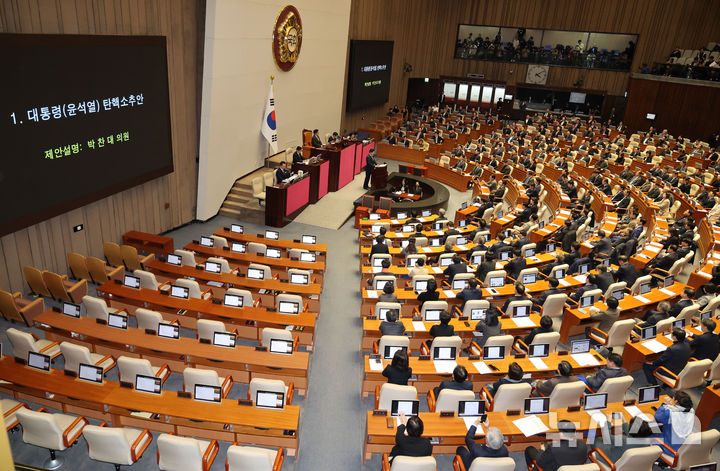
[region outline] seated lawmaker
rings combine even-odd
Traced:
[[[490,427],[488,421],[484,423],[486,430],[484,439],[486,444],[476,443],[474,439],[477,428],[480,424],[481,418],[478,418],[469,428],[465,438],[466,447],[461,446],[457,448],[456,454],[460,456],[467,471],[470,467],[474,459],[479,457],[488,458],[493,458],[508,457],[509,453],[507,448],[504,443],[504,437],[501,431],[496,427]]]
[[[393,282],[386,282],[383,287],[383,291],[378,297],[378,302],[398,302],[398,298],[394,291],[395,291],[395,286]]]
[[[534,463],[538,465],[533,467],[534,471],[540,468],[544,471],[556,471],[562,466],[582,465],[586,462],[588,457],[587,448],[585,441],[576,437],[576,428],[573,422],[565,420],[560,420],[557,426],[558,430],[557,439],[542,443],[539,450],[532,446],[526,448],[525,453],[526,462],[529,466]]]
[[[279,168],[276,171],[276,182],[279,183],[292,176],[292,171],[288,169],[286,161],[282,161]]]
[[[302,153],[302,147],[298,146],[297,146],[295,151],[293,154],[293,163],[302,163],[304,160]]]
[[[437,337],[450,337],[455,335],[454,330],[454,326],[450,325],[449,323],[452,317],[448,311],[444,310],[440,314],[440,323],[432,326],[429,332],[430,335],[433,339]],[[431,341],[427,344],[430,345]]]
[[[386,320],[382,321],[379,327],[379,329],[382,335],[392,335],[396,336],[405,334],[405,328],[404,324],[398,321],[398,313],[394,310],[389,310],[386,315]],[[387,283],[386,286],[389,284],[391,283]]]
[[[691,433],[700,431],[699,420],[696,426],[695,413],[693,407],[693,403],[687,392],[683,391],[679,391],[675,393],[673,398],[666,396],[664,399],[664,404],[659,407],[655,413],[654,417],[658,424],[662,424],[662,434],[664,443],[677,451]]]
[[[523,378],[524,372],[521,366],[516,362],[512,362],[509,366],[508,370],[508,374],[493,383],[486,386],[487,390],[493,395],[498,391],[499,387],[505,384],[519,384],[528,381]]]
[[[549,276],[547,281],[550,288],[542,292],[538,298],[534,300],[533,310],[540,312],[548,296],[555,294],[561,294],[564,292],[558,288],[559,284],[559,280],[553,276]]]
[[[468,285],[463,290],[458,293],[456,297],[462,301],[461,310],[464,309],[465,305],[468,301],[474,300],[478,300],[482,299],[482,292],[477,286],[477,282],[475,278],[468,279]]]
[[[690,343],[690,347],[694,350],[692,356],[698,360],[707,359],[714,361],[720,352],[720,337],[714,333],[716,326],[716,322],[710,318],[706,318],[701,321],[701,330],[702,334],[698,336],[694,336]]]
[[[403,349],[398,349],[394,355],[391,364],[387,365],[381,374],[388,379],[388,383],[399,385],[407,385],[409,379],[412,375],[412,368],[409,367],[409,360],[407,350]]]
[[[690,346],[685,340],[686,336],[685,329],[673,328],[671,338],[674,343],[663,352],[661,356],[652,362],[643,363],[643,369],[648,383],[652,385],[657,384],[657,380],[653,374],[656,369],[662,366],[666,368],[676,375],[685,367],[691,355]]]
[[[543,315],[540,320],[540,324],[539,327],[535,328],[522,339],[526,345],[530,345],[538,334],[547,333],[553,332],[553,322],[551,317],[547,315]]]
[[[486,316],[485,320],[479,320],[474,329],[479,335],[474,338],[475,343],[482,349],[489,338],[495,336],[503,334],[502,327],[499,320],[499,313],[495,307],[491,305],[486,312]]]
[[[408,419],[402,411],[399,416],[401,424],[397,428],[395,439],[396,444],[392,449],[390,455],[391,461],[396,456],[409,456],[413,457],[432,456],[432,445],[429,439],[421,436],[424,430],[424,426],[422,420],[417,416],[413,416]]]
[[[510,303],[514,301],[520,301],[527,300],[532,301],[532,298],[531,298],[525,294],[525,286],[519,281],[514,284],[515,290],[515,294],[509,297],[503,305],[502,312],[507,315],[511,314],[507,312]]]
[[[453,371],[453,380],[445,380],[440,383],[440,385],[434,388],[435,398],[437,398],[443,389],[460,390],[473,390],[473,385],[471,381],[467,381],[468,373],[465,367],[461,365],[457,365]]]
[[[582,381],[586,383],[591,390],[596,391],[602,386],[606,379],[620,377],[628,375],[628,373],[626,369],[622,367],[622,356],[616,353],[610,353],[607,359],[607,365],[602,367],[592,376],[585,377],[578,375],[577,377]]]
[[[423,292],[418,295],[417,300],[421,302],[420,309],[422,309],[422,307],[426,301],[437,301],[439,298],[439,293],[437,290],[437,284],[434,278],[428,280],[427,286],[427,290]]]
[[[452,263],[448,266],[444,270],[443,274],[448,277],[451,283],[455,275],[459,273],[467,273],[467,269],[468,267],[466,263],[464,263],[462,257],[458,254],[454,254],[452,258]]]
[[[558,365],[557,371],[559,375],[545,380],[538,381],[534,384],[537,392],[544,396],[550,396],[555,387],[559,384],[580,381],[577,377],[573,375],[573,369],[571,364],[567,361],[563,360]]]

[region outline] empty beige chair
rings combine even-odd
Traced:
[[[183,385],[184,391],[194,394],[194,389],[196,384],[215,386],[221,387],[223,398],[227,397],[232,387],[233,381],[230,375],[221,380],[218,374],[215,370],[196,368],[190,367],[186,367],[183,372]]]
[[[189,293],[189,298],[203,299],[207,299],[212,298],[212,292],[210,288],[203,292],[200,288],[198,281],[181,278],[177,278],[174,283],[175,285],[187,288]]]
[[[206,262],[216,263],[220,265],[221,269],[221,273],[230,273],[233,271],[232,270],[227,259],[218,257],[208,257]]]
[[[580,381],[574,381],[576,382],[561,383],[556,385],[550,395],[550,409],[556,409],[565,408],[572,406],[579,405],[583,395],[586,386],[584,382]]]
[[[102,367],[105,374],[117,364],[112,355],[104,355],[90,352],[87,347],[70,343],[66,341],[60,343],[60,347],[65,361],[64,371],[78,372],[80,362],[81,363]]]
[[[629,375],[611,378],[607,378],[596,392],[597,393],[608,393],[607,402],[610,403],[621,402],[625,400],[625,396],[627,391],[633,382],[633,378]]]
[[[709,371],[706,376],[706,381],[714,382],[720,379],[720,355],[718,355],[713,362]]]
[[[242,300],[242,307],[252,307],[254,303],[252,298],[252,294],[248,290],[236,288],[229,288],[226,290],[226,294],[234,295],[240,297]],[[302,304],[302,300],[300,296],[294,295],[290,296],[297,296],[300,300],[300,307]],[[282,294],[277,297],[286,296]]]
[[[247,253],[252,254],[266,255],[267,246],[266,244],[255,242],[249,242],[247,245]]]
[[[93,282],[97,284],[103,284],[113,279],[122,280],[125,273],[125,266],[114,267],[106,264],[106,262],[96,257],[86,257],[86,265],[87,267]]]
[[[260,177],[256,177],[252,179],[252,189],[253,197],[258,199],[259,206],[263,204],[262,203],[266,198],[266,193],[264,187],[263,179]]]
[[[40,353],[48,355],[53,359],[57,357],[62,353],[58,342],[53,342],[49,340],[42,339],[38,339],[34,334],[22,331],[11,327],[7,329],[6,334],[12,346],[13,356],[19,358],[26,360],[29,352]]]
[[[271,340],[279,340],[294,341],[292,335],[290,331],[284,329],[270,328],[267,327],[262,329],[261,337],[262,339],[262,345],[269,349],[270,347]]]
[[[67,258],[68,264],[73,278],[78,280],[80,279],[84,279],[88,281],[92,281],[91,277],[86,264],[86,257],[80,254],[72,252],[67,252]]]
[[[128,245],[121,245],[121,251],[123,259],[123,262],[127,270],[132,271],[139,269],[143,269],[145,264],[150,262],[154,258],[154,254],[148,254],[141,259],[136,248],[132,246]]]
[[[601,471],[653,471],[653,463],[660,457],[662,450],[658,445],[627,449],[620,458],[614,463],[609,460],[604,454],[596,448],[589,453],[589,457],[592,462],[598,465]]]
[[[229,245],[227,239],[223,237],[214,235],[210,235],[210,237],[213,241],[213,245],[214,247],[223,248],[229,247]]]
[[[182,437],[171,434],[164,433],[158,436],[157,443],[158,450],[157,459],[159,469],[165,471],[208,471],[212,465],[216,457],[219,450],[217,440],[207,441],[186,437]]]
[[[659,335],[665,332],[669,332],[672,328],[672,324],[675,320],[674,316],[666,319],[663,319],[657,322],[656,327],[656,334]]]
[[[290,268],[287,270],[288,274],[288,282],[296,284],[309,284],[313,283],[313,279],[311,271],[295,268]],[[297,282],[298,278],[300,280],[307,280],[307,283]],[[296,276],[299,275],[299,277]]]
[[[375,404],[375,409],[390,411],[393,400],[417,400],[417,389],[413,386],[405,386],[388,383],[385,383],[376,387]]]
[[[561,320],[564,313],[564,309],[568,296],[562,293],[548,295],[541,308],[541,315],[547,315],[553,319],[553,330],[558,331],[560,326]]]
[[[552,353],[556,351],[557,345],[560,338],[559,332],[549,332],[547,333],[540,333],[535,335],[530,345],[536,345],[549,344],[549,352]],[[529,345],[525,344],[522,339],[518,338],[513,346],[514,350],[520,353],[526,354],[528,353]]]
[[[162,284],[158,282],[156,276],[152,273],[148,271],[142,270],[134,270],[133,275],[139,278],[141,288],[153,290],[160,290],[158,289],[166,290],[170,290],[169,282],[162,283]]]
[[[16,427],[19,423],[19,421],[16,416],[16,412],[22,408],[30,409],[27,404],[10,399],[0,399],[0,408],[2,412],[3,416],[4,423],[7,431],[8,431]]]
[[[36,268],[28,266],[24,266],[23,269],[24,276],[30,288],[32,293],[37,296],[52,297],[52,296],[42,276],[42,272]]]
[[[281,448],[277,451],[269,449],[256,447],[231,445],[227,450],[226,467],[226,471],[279,471],[282,467],[284,459],[284,449]]]
[[[445,388],[441,390],[437,397],[432,389],[428,392],[427,399],[430,412],[437,412],[452,411],[458,413],[459,401],[470,401],[475,400],[475,393],[471,390],[457,390]]]
[[[599,329],[595,328],[591,329],[588,335],[589,338],[608,348],[623,347],[627,341],[629,341],[631,334],[635,325],[635,319],[627,319],[625,320],[619,320],[615,322],[607,333]]]
[[[385,353],[386,347],[403,347],[407,350],[409,355],[410,349],[410,340],[408,336],[402,335],[382,335],[376,345],[378,345],[373,353],[378,354],[386,358]],[[394,353],[386,357],[391,359]]]
[[[248,399],[255,402],[257,398],[257,392],[259,391],[279,393],[284,393],[284,405],[291,405],[294,394],[294,383],[292,383],[288,386],[281,380],[255,377],[251,379],[248,391]]]
[[[514,471],[515,467],[515,463],[513,459],[509,457],[497,458],[487,458],[481,457],[475,458],[471,464],[470,468],[466,470],[461,459],[456,455],[453,464],[453,469],[456,471],[484,471],[488,470],[497,471]]]
[[[610,284],[606,290],[604,294],[604,301],[607,301],[611,296],[612,298],[614,292],[620,291],[624,291],[627,285],[627,283],[623,281],[624,282],[618,282]]]
[[[432,456],[418,457],[404,456],[400,455],[395,457],[393,460],[392,465],[390,464],[388,454],[383,454],[382,471],[436,471],[436,459]]]
[[[677,375],[664,367],[658,367],[654,372],[655,377],[671,388],[677,390],[685,390],[700,386],[705,384],[705,374],[711,368],[713,361],[704,358],[703,360],[689,361],[683,369]]]
[[[115,267],[119,267],[124,266],[122,254],[120,246],[114,242],[103,242],[103,248],[104,254],[108,264]]]
[[[263,174],[263,179],[265,187],[274,185],[275,183],[275,172],[271,171],[267,172]]]
[[[663,447],[663,452],[660,457],[667,464],[677,470],[686,470],[693,466],[711,462],[711,454],[713,447],[717,444],[720,439],[720,432],[715,429],[710,429],[703,432],[694,432],[689,435],[676,453],[666,449],[669,447]]]
[[[72,303],[79,304],[88,291],[87,280],[81,280],[76,283],[67,280],[67,276],[61,276],[55,273],[47,271],[43,271],[42,275],[43,279],[53,298],[59,301],[63,301]]]
[[[255,263],[250,263],[248,266],[248,270],[253,269],[259,270],[262,271],[264,280],[271,279],[272,277],[271,270],[269,266]]]
[[[109,308],[104,299],[88,296],[84,296],[81,301],[85,307],[87,317],[107,321],[108,317],[108,313],[113,313],[113,314],[122,312],[123,314],[127,315],[127,311],[124,309]]]
[[[161,367],[152,366],[149,360],[141,358],[137,358],[125,356],[119,356],[117,362],[119,373],[119,381],[134,384],[137,375],[160,377],[162,383],[164,383],[170,375],[171,372],[166,362]]]
[[[217,332],[223,333],[227,332],[226,328],[224,323],[220,321],[205,319],[198,319],[196,327],[197,331],[198,339],[205,340],[212,342],[214,338],[214,333]]]
[[[482,390],[482,398],[487,402],[487,410],[496,412],[501,411],[505,411],[515,409],[519,409],[519,405],[524,403],[525,399],[530,397],[532,390],[532,386],[528,383],[520,383],[516,384],[502,384],[493,395],[484,386]]]
[[[158,312],[144,308],[137,308],[134,314],[136,318],[137,322],[138,329],[145,330],[151,330],[157,332],[159,323],[164,322],[162,315]]]
[[[32,325],[33,319],[45,310],[43,297],[31,301],[23,298],[19,292],[12,294],[8,292],[0,290],[0,313],[6,320],[14,322],[19,322],[28,326]]]
[[[15,414],[23,430],[23,441],[32,445],[48,449],[50,453],[50,459],[43,464],[44,469],[52,470],[60,468],[63,464],[62,460],[57,458],[55,452],[64,450],[72,446],[82,433],[84,428],[89,422],[82,416],[77,417],[70,415],[55,413],[48,413],[43,407],[35,411],[23,408],[18,410]]]
[[[174,254],[181,257],[181,261],[182,265],[190,266],[192,267],[196,267],[196,262],[194,253],[190,251],[182,249],[175,249]]]
[[[152,441],[152,434],[146,429],[142,430],[125,427],[109,427],[103,422],[99,426],[89,425],[82,430],[87,443],[89,457],[94,460],[115,464],[116,471],[120,469],[120,465],[131,465],[138,461]]]

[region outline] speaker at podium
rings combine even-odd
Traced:
[[[373,169],[371,179],[371,188],[374,189],[385,188],[387,184],[388,170],[387,162],[382,164],[379,164]]]

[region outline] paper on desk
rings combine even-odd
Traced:
[[[426,329],[424,323],[421,321],[412,321],[412,324],[415,331],[426,331]]]
[[[378,298],[378,294],[376,290],[366,290],[368,299],[369,298]]]
[[[559,280],[558,281],[561,286],[569,286],[570,284],[570,282],[566,281],[564,278]]]
[[[369,359],[369,366],[371,371],[382,371],[383,369],[383,363],[381,359]]]
[[[211,286],[218,287],[222,287],[223,285],[223,283],[222,282],[214,281],[210,280],[212,281],[207,281],[206,284]]]
[[[672,291],[666,288],[661,288],[659,291],[670,296],[674,296],[677,294]]]
[[[582,284],[586,283],[587,279],[587,276],[585,275],[575,275],[574,277],[578,282]]]
[[[149,419],[151,418],[153,414],[149,412],[145,412],[135,411],[130,413],[131,416],[139,417],[147,419]]]
[[[501,263],[497,262],[496,263],[496,267],[495,265],[496,270],[500,270],[503,269],[503,265]]]
[[[456,360],[434,360],[433,362],[437,373],[453,373],[453,371],[457,365]]]
[[[513,318],[513,320],[517,327],[522,328],[533,327],[536,325],[530,317],[520,317],[518,318]]]
[[[545,370],[549,369],[547,365],[545,363],[542,358],[529,358],[529,360],[537,370]]]
[[[382,271],[382,267],[372,267],[372,272],[375,273],[380,273]]]
[[[653,420],[645,414],[636,406],[627,406],[623,408],[633,417],[633,418],[638,416],[642,419],[647,422],[653,422]]]
[[[434,250],[430,247],[423,247],[423,252],[428,253],[430,253]]]
[[[654,353],[658,353],[663,351],[667,349],[667,347],[663,344],[654,339],[650,339],[652,340],[647,340],[641,343],[646,348],[650,350]]]
[[[417,219],[421,222],[426,222],[426,219],[423,217],[421,217]]]
[[[458,250],[464,251],[468,250],[468,247],[464,245],[458,245],[456,246]]]
[[[548,428],[542,421],[539,417],[535,415],[525,417],[513,421],[513,424],[527,437],[548,431]]]
[[[399,220],[395,219],[392,219],[391,222],[393,224],[399,224]]]
[[[635,299],[643,303],[651,303],[651,300],[640,295],[637,295],[633,297],[635,298]]]
[[[467,430],[469,431],[470,427],[474,425],[474,423],[477,419],[477,417],[462,417],[463,420],[465,424]],[[476,435],[485,435],[484,429],[483,428],[481,424],[477,426],[476,427]]]
[[[294,325],[288,325],[284,328],[286,329],[284,330],[291,331],[294,329]]]
[[[432,267],[433,270],[435,274],[439,274],[443,273],[443,268],[441,267]]]
[[[590,353],[580,353],[576,354],[571,354],[571,356],[575,362],[577,362],[581,366],[595,366],[599,364],[596,358]]]
[[[456,296],[453,290],[443,290],[444,293],[447,298],[455,298]]]
[[[539,262],[543,261],[539,258],[535,256],[531,256],[533,257],[530,257],[530,260],[535,262]]]
[[[493,372],[492,371],[487,365],[484,361],[476,361],[478,362],[473,362],[473,365],[480,374],[490,374]]]
[[[595,423],[600,426],[604,426],[607,421],[607,417],[600,411],[598,410],[594,410],[596,411],[589,411],[587,412],[588,414]]]

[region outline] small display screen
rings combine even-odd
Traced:
[[[232,307],[243,307],[243,303],[244,299],[242,296],[231,294],[227,294],[227,292],[224,296],[224,305]]]
[[[125,274],[127,275],[124,275],[124,286],[132,288],[139,289],[140,287],[140,279],[137,277],[130,275]]]
[[[279,232],[275,231],[267,230],[265,232],[265,238],[273,240],[278,240],[279,238]]]
[[[178,255],[174,254],[168,254],[167,257],[167,263],[173,265],[178,266],[182,265],[182,257]]]
[[[456,358],[456,347],[435,347],[433,353],[433,360],[452,360]]]
[[[166,338],[177,339],[179,338],[179,326],[175,324],[159,323],[158,326],[158,336]]]
[[[301,241],[305,244],[315,244],[316,242],[316,236],[312,235],[302,235]]]
[[[425,321],[432,322],[436,322],[440,320],[440,315],[442,311],[441,309],[427,309],[425,312]]]
[[[109,326],[121,329],[127,329],[128,324],[127,322],[128,318],[124,315],[109,313],[107,321],[108,326]]]
[[[280,301],[278,307],[279,312],[285,314],[298,314],[299,310],[299,306],[298,303],[285,301]]]
[[[102,383],[103,379],[103,368],[98,366],[81,363],[80,362],[78,370],[78,378],[83,380],[92,382],[97,383]]]
[[[293,341],[288,340],[274,339],[270,339],[270,346],[269,351],[272,353],[289,354],[293,354]]]
[[[584,396],[584,410],[592,410],[605,409],[607,406],[607,393],[601,393],[597,394],[590,394]]]
[[[135,382],[135,389],[139,391],[156,394],[160,394],[162,386],[161,379],[157,377],[141,375],[137,374]]]
[[[526,398],[525,401],[524,412],[526,415],[531,414],[544,414],[549,412],[549,404],[550,398]]]
[[[571,341],[571,353],[574,354],[587,353],[590,349],[590,340],[581,340]]]
[[[236,233],[240,233],[241,235],[244,231],[243,225],[231,224],[231,232]]]
[[[535,358],[548,357],[550,348],[549,344],[532,344],[527,347],[529,348],[528,355],[531,358]]]
[[[505,355],[505,346],[484,346],[483,349],[483,360],[502,360]]]
[[[202,401],[219,403],[222,399],[222,392],[221,387],[208,385],[195,384],[194,391],[194,399]]]
[[[80,317],[80,306],[76,304],[71,303],[63,302],[62,312],[66,315],[71,317],[78,318]]]
[[[207,261],[205,263],[205,270],[210,273],[213,273],[217,274],[221,272],[221,267],[220,263],[219,263]]]
[[[171,285],[170,295],[174,297],[180,298],[183,299],[188,299],[189,297],[189,289],[186,287],[174,285]]]
[[[264,279],[264,274],[265,274],[264,270],[255,268],[248,268],[247,272],[247,276],[249,279],[262,280]]]
[[[407,347],[405,346],[397,346],[385,345],[384,352],[384,359],[393,359],[394,356],[397,351],[403,350],[407,351]]]
[[[51,361],[50,357],[51,356],[33,352],[28,352],[27,365],[36,369],[46,371],[50,371],[50,365]]]
[[[281,250],[277,248],[272,248],[268,247],[266,251],[266,257],[278,259],[281,258]]]
[[[204,236],[203,235],[200,239],[200,245],[207,247],[213,247],[214,243],[214,241],[212,238]]]
[[[408,417],[414,416],[418,414],[419,410],[419,400],[392,400],[391,407],[391,416],[398,416],[403,413]]]
[[[233,242],[231,246],[231,250],[234,252],[239,253],[246,253],[246,245],[241,243],[235,242]]]
[[[263,391],[257,391],[256,396],[256,407],[276,409],[284,409],[284,393],[273,392]]]
[[[219,332],[214,332],[213,337],[213,345],[227,347],[235,347],[235,333]]]
[[[505,283],[505,281],[504,277],[494,277],[490,279],[490,287],[492,288],[503,287]]]

